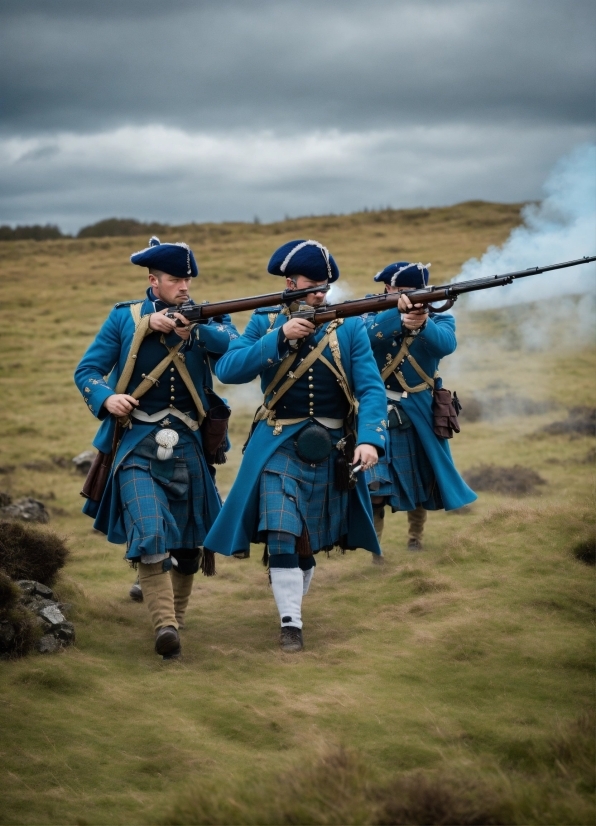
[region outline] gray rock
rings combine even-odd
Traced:
[[[86,450],[81,453],[72,459],[72,461],[78,471],[83,475],[87,474],[96,456],[96,451],[92,450]]]
[[[73,644],[75,640],[75,630],[74,626],[71,622],[65,621],[58,626],[54,631],[54,633],[63,643],[68,644]]]
[[[61,648],[61,642],[54,636],[50,634],[45,634],[36,644],[36,648],[41,654],[50,653],[54,653]]]
[[[35,587],[37,583],[32,580],[20,580],[16,583],[21,590],[25,595],[31,595],[35,593]]]
[[[42,608],[38,613],[40,617],[55,626],[57,626],[66,621],[65,618],[55,603]]]
[[[68,616],[72,611],[73,607],[71,603],[63,603],[59,602],[61,603],[57,603],[58,607],[62,613],[66,616]]]
[[[23,600],[23,603],[31,610],[37,613],[40,613],[41,609],[52,606],[56,606],[56,603],[52,600],[42,598],[37,596],[33,596]]]
[[[51,588],[38,582],[35,582],[35,593],[40,596],[47,599],[53,599],[53,592]]]
[[[43,503],[30,497],[25,497],[16,501],[9,505],[0,508],[0,518],[9,519],[18,519],[26,522],[49,523],[50,516]]]

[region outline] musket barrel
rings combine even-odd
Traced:
[[[596,261],[596,256],[585,256],[582,258],[567,262],[481,278],[468,281],[454,283],[434,288],[432,287],[408,292],[408,297],[412,303],[426,305],[438,301],[447,301],[448,305],[441,308],[434,308],[432,312],[441,312],[449,308],[460,294],[511,284],[515,279],[550,271],[571,267]],[[311,320],[316,324],[325,323],[334,319],[351,317],[371,312],[383,311],[397,306],[400,293],[383,293],[360,299],[352,300],[333,305],[325,305],[312,311],[309,315]]]

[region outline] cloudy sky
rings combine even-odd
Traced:
[[[476,198],[511,202],[541,197],[541,184],[558,157],[595,137],[596,5],[592,0],[165,0],[0,0],[0,223],[58,223],[66,232],[111,215],[169,222],[274,219],[305,214],[354,211],[364,207],[438,205]]]

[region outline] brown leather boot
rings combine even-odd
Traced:
[[[172,582],[175,614],[179,629],[183,629],[185,613],[187,608],[192,590],[194,575],[190,574],[185,575],[180,573],[173,567],[170,572]]]
[[[408,511],[408,538],[407,549],[411,551],[420,551],[424,549],[422,538],[424,530],[424,526],[427,518],[427,512],[422,506],[418,506],[414,511]]]
[[[180,647],[178,633],[178,624],[175,614],[172,580],[168,571],[163,571],[163,566],[161,562],[152,564],[139,563],[138,569],[139,575],[139,583],[141,587],[145,602],[148,608],[156,635],[156,652],[168,657],[178,654]]]

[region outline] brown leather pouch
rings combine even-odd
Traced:
[[[452,397],[451,391],[445,388],[441,388],[433,390],[433,400],[432,404],[433,420],[433,428],[435,435],[441,438],[448,439],[452,438],[454,433],[460,433],[460,428],[457,415],[462,408],[455,392]]]
[[[81,496],[96,502],[100,502],[103,496],[114,460],[117,448],[121,437],[122,427],[118,420],[115,426],[111,452],[109,453],[98,452],[90,468],[81,491]]]
[[[208,464],[224,464],[226,460],[225,446],[231,410],[220,397],[209,388],[205,388],[205,392],[209,406],[200,428],[205,458]]]

